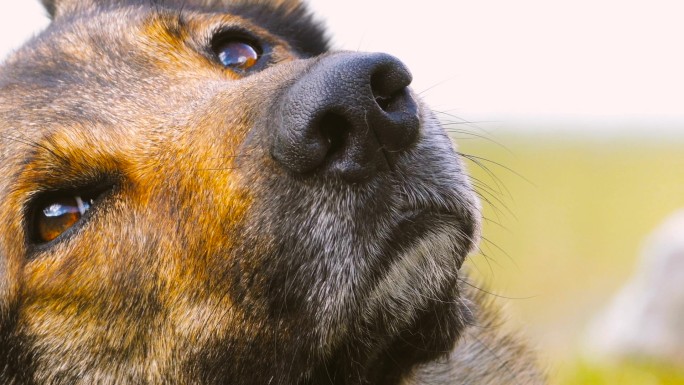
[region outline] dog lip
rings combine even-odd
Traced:
[[[421,239],[429,232],[436,229],[443,229],[447,223],[451,225],[448,227],[459,227],[460,216],[453,212],[445,209],[427,208],[412,208],[400,211],[401,213],[389,237],[388,242],[389,246],[398,250],[405,250]]]
[[[435,208],[429,207],[419,208],[409,208],[400,210],[399,221],[401,223],[408,221],[412,221],[414,222],[418,221],[436,219],[445,218],[449,218],[449,219],[458,217],[458,214],[452,211],[445,208]]]

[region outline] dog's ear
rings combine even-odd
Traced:
[[[42,3],[45,8],[51,17],[54,17],[56,9],[55,8],[55,0],[41,0]]]
[[[57,12],[56,5],[57,0],[41,0],[41,1],[51,18],[54,18]]]

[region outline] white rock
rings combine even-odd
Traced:
[[[621,290],[607,309],[591,326],[588,334],[587,345],[589,355],[595,358],[624,359],[632,358],[654,360],[684,366],[684,210],[680,210],[670,217],[649,237],[636,273],[629,283]]]

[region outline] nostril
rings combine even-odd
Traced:
[[[317,125],[319,130],[329,145],[326,157],[329,159],[344,151],[351,128],[351,123],[344,117],[336,113],[328,112],[321,117]]]
[[[386,112],[390,112],[395,109],[393,107],[395,101],[399,99],[406,93],[406,89],[410,84],[412,80],[411,74],[402,66],[393,65],[393,62],[388,65],[384,65],[376,69],[371,75],[370,81],[371,91],[375,101],[382,110]]]
[[[390,96],[375,96],[375,101],[382,110],[386,112],[390,109],[392,102],[395,98],[395,94]]]
[[[375,101],[378,105],[384,112],[389,113],[399,110],[398,104],[399,106],[407,93],[405,88],[387,97],[383,96],[375,96]]]

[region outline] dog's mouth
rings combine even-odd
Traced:
[[[470,242],[472,236],[467,234],[464,230],[464,222],[461,215],[447,210],[431,208],[417,209],[402,210],[397,223],[397,224],[388,239],[388,246],[401,253],[410,249],[431,233],[446,233],[452,236],[455,243]],[[470,245],[463,245],[467,249]]]

